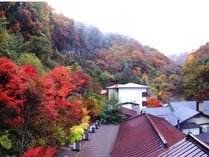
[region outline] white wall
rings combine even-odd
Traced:
[[[204,132],[209,132],[209,124],[206,123],[209,123],[209,118],[208,118],[204,116],[201,116],[196,118],[194,117],[192,118],[187,121],[188,122],[195,123],[201,125],[203,133]]]
[[[132,105],[130,104],[124,104],[126,105],[121,105],[124,107],[130,109],[132,109]]]
[[[119,100],[120,103],[129,102],[131,102],[139,104],[140,110],[143,108],[142,105],[142,101],[147,101],[146,97],[142,97],[142,92],[147,92],[147,89],[133,88],[120,88],[118,92],[118,96]]]
[[[190,131],[193,135],[197,135],[200,134],[200,129],[198,128],[192,128],[190,129],[184,129],[181,131],[185,134],[188,134]]]
[[[209,124],[203,124],[205,125],[201,125],[202,129],[202,132],[207,133],[205,132],[209,132]]]
[[[140,103],[140,105],[142,101],[146,101],[146,97],[142,97],[142,92],[146,92],[147,91],[146,89],[132,88],[120,88],[119,91],[118,95],[119,97],[119,101],[122,102],[127,102]]]
[[[139,104],[140,111],[143,108],[147,107],[145,106],[146,107],[142,107],[142,103],[143,101],[147,101],[147,98],[146,97],[142,97],[142,92],[147,92],[147,90],[145,87],[144,89],[138,88],[121,88],[117,89],[108,89],[108,99],[111,99],[112,95],[115,95],[115,98],[118,99],[119,104],[120,103],[132,102],[138,104]],[[125,106],[123,107],[131,108],[131,106],[129,105]]]
[[[209,118],[203,117],[205,116],[201,116],[196,118],[194,117],[192,118],[187,121],[188,122],[194,123],[198,124],[209,123]]]

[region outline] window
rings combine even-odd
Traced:
[[[146,101],[142,101],[142,106],[147,106],[147,102]]]
[[[147,92],[142,92],[142,97],[148,97],[148,96]]]

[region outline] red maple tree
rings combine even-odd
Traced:
[[[148,107],[162,107],[162,103],[161,105],[157,97],[149,97],[151,98],[147,98],[147,101]]]

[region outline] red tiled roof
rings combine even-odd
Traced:
[[[157,117],[145,113],[127,120],[122,123],[121,123],[116,141],[114,147],[112,154],[112,157],[129,157],[150,156],[156,156],[167,150],[167,147],[169,147],[173,145],[185,137],[185,135],[183,134],[176,128],[167,122],[167,121]]]
[[[134,110],[123,107],[122,108],[122,112],[126,115],[132,117],[137,116],[137,112]]]

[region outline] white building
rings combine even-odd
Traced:
[[[139,110],[146,107],[147,105],[147,96],[148,96],[147,92],[149,88],[149,86],[146,86],[133,83],[129,83],[125,84],[118,84],[111,86],[107,87],[108,95],[108,99],[110,99],[113,97],[117,99],[118,101],[118,103],[122,103],[127,104],[122,106],[132,109],[133,108],[133,104],[137,105],[139,108]]]

